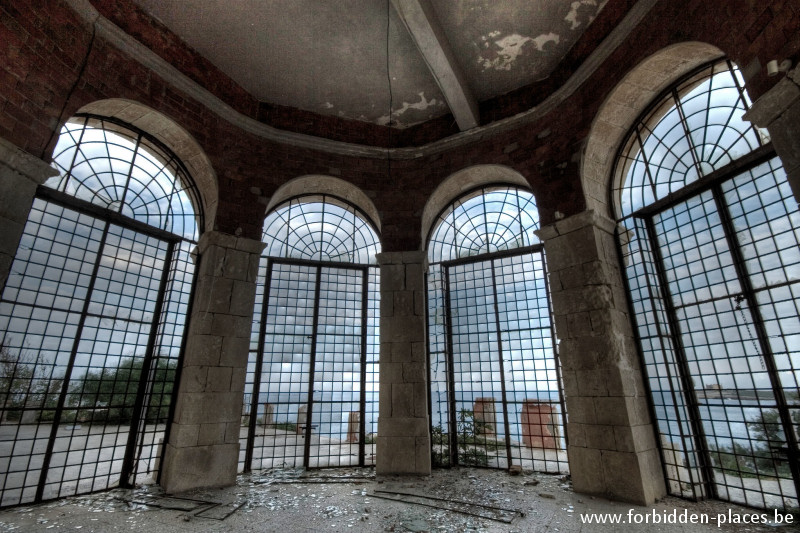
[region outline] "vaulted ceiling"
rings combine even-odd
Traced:
[[[141,6],[260,101],[344,118],[403,128],[451,113],[462,131],[478,125],[478,103],[548,77],[604,6],[607,0],[200,0],[134,0]]]

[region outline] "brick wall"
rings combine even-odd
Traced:
[[[777,0],[767,4],[757,1],[661,0],[647,17],[659,21],[636,28],[628,38],[576,93],[539,122],[439,154],[412,160],[394,161],[348,157],[281,145],[240,130],[178,90],[92,32],[64,1],[52,0],[5,0],[0,7],[0,135],[30,153],[48,159],[60,124],[84,105],[100,99],[121,98],[136,100],[172,118],[198,140],[218,173],[220,196],[216,229],[230,234],[241,228],[244,237],[259,239],[265,208],[249,190],[257,186],[268,196],[287,180],[305,174],[332,174],[363,189],[381,212],[383,251],[413,250],[420,246],[420,215],[429,195],[449,174],[474,164],[505,164],[527,178],[537,199],[543,223],[552,222],[556,210],[568,216],[585,208],[578,173],[579,154],[595,113],[613,86],[643,58],[673,43],[699,39],[718,46],[744,67],[756,59],[764,66],[769,59],[797,58],[800,50],[800,7],[796,2]],[[372,140],[379,146],[390,142],[384,128],[315,116],[289,108],[265,107],[128,0],[98,0],[92,3],[102,14],[176,66],[183,73],[248,117],[352,142]],[[482,104],[481,115],[488,121],[518,112],[520,101],[526,106],[541,100],[575,69],[592,49],[587,40],[604,36],[625,13],[632,0],[611,0],[586,39],[582,39],[551,79]],[[427,142],[454,132],[446,120],[441,119],[391,135],[393,146]],[[775,84],[762,70],[748,84],[754,99]]]

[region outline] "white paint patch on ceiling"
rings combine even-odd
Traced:
[[[493,46],[489,46],[487,41],[487,51],[476,58],[484,70],[492,69],[497,70],[510,70],[515,62],[522,52],[525,45],[534,39],[516,34],[511,34],[493,42]],[[491,33],[487,36],[483,36],[482,40],[486,41],[489,37],[493,37],[501,33],[496,31]]]
[[[484,70],[490,69],[507,71],[511,70],[515,62],[522,55],[525,44],[532,43],[535,49],[540,52],[544,51],[544,46],[548,43],[554,43],[556,46],[560,41],[560,36],[551,32],[549,33],[540,35],[535,38],[513,34],[507,36],[493,42],[493,46],[488,42],[484,43],[487,51],[478,57],[478,61]],[[499,32],[492,32],[487,36],[482,37],[483,40],[499,35]]]
[[[564,20],[572,24],[570,29],[574,30],[578,29],[583,24],[580,19],[581,8],[587,7],[592,8],[590,13],[586,17],[586,27],[593,21],[595,17],[606,4],[608,0],[603,0],[599,2],[596,0],[578,0],[571,3],[570,9],[569,13],[565,16]],[[587,8],[582,11],[587,11]]]
[[[446,108],[446,102],[435,98],[427,100],[423,91],[418,93],[420,100],[414,103],[404,102],[401,107],[392,110],[392,125],[400,128],[409,126],[419,122],[418,117],[411,120],[405,119],[404,115],[414,111],[429,111],[428,118],[432,118],[442,114],[442,108]],[[388,114],[378,118],[376,121],[379,125],[388,125],[390,121]]]
[[[551,33],[543,34],[538,36],[532,40],[537,50],[541,52],[544,51],[544,46],[548,43],[554,43],[555,46],[560,43],[560,38],[557,34],[550,32]]]

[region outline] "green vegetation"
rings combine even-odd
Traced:
[[[488,452],[503,448],[507,445],[504,440],[499,440],[493,437],[493,432],[489,431],[489,424],[475,419],[474,412],[466,409],[460,409],[457,418],[457,430],[458,460],[459,464],[467,466],[488,466],[489,460]],[[437,466],[450,466],[449,435],[438,425],[431,429],[431,436],[433,448],[432,455],[432,465]]]
[[[144,357],[129,357],[121,359],[118,366],[89,371],[85,375],[71,380],[61,422],[89,422],[93,421],[122,424],[131,422],[144,361]],[[0,341],[0,405],[2,409],[2,419],[9,421],[24,421],[23,414],[24,410],[36,415],[29,422],[52,421],[63,386],[63,379],[51,377],[46,373],[56,370],[52,363],[44,364],[24,352],[16,354]],[[145,412],[145,419],[149,422],[164,421],[168,415],[177,364],[175,360],[157,356],[150,377],[150,403]]]
[[[66,420],[73,418],[78,422],[91,421],[110,423],[125,424],[131,421],[144,359],[140,357],[129,357],[121,360],[119,365],[89,372],[70,386],[66,403],[75,410],[64,414]],[[155,368],[151,370],[150,404],[147,406],[144,417],[146,421],[151,423],[165,420],[168,416],[177,364],[175,360],[157,356],[154,362]]]
[[[271,425],[276,429],[291,432],[297,432],[297,426],[295,423],[287,422],[279,422]]]
[[[2,411],[0,419],[11,421],[20,421],[22,417],[22,408],[36,410],[39,415],[43,409],[52,416],[52,411],[56,406],[63,383],[63,379],[51,378],[46,375],[47,366],[38,364],[31,356],[24,352],[16,355],[0,340],[0,407]]]
[[[787,443],[777,409],[765,409],[756,418],[747,421],[748,430],[751,438],[752,448],[735,441],[732,446],[723,446],[719,447],[711,444],[709,448],[713,467],[741,477],[762,478],[791,478],[791,473],[786,451]],[[792,410],[795,434],[800,434],[800,411]]]
[[[481,449],[476,446],[486,446],[487,442],[487,438],[477,439],[478,436],[485,433],[486,425],[481,421],[475,419],[473,412],[465,409],[460,409],[458,416],[457,427],[458,433],[459,463],[463,465],[476,466],[488,466],[488,455],[485,449]]]

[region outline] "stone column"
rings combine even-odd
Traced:
[[[380,358],[379,429],[376,443],[377,449],[376,471],[380,474],[431,474],[431,447],[427,400],[427,383],[424,273],[427,266],[425,252],[388,252],[377,255],[381,274]]]
[[[58,171],[40,159],[20,149],[5,139],[0,138],[0,294],[4,287],[26,223],[38,185],[44,183],[49,177],[57,175]]]
[[[568,455],[573,486],[576,491],[648,506],[666,493],[660,458],[649,413],[643,375],[628,314],[628,306],[617,254],[612,221],[592,211],[587,211],[542,228],[538,233],[544,242],[568,416]]]
[[[164,456],[164,464],[160,482],[165,492],[174,493],[200,488],[235,484],[239,451],[239,432],[256,287],[256,279],[260,254],[264,246],[262,242],[212,231],[202,234],[197,250],[199,257],[194,302],[190,312],[189,329],[174,418]]]
[[[771,89],[755,102],[744,117],[755,125],[768,130],[777,154],[780,158],[796,200],[800,202],[800,67],[791,71]]]

